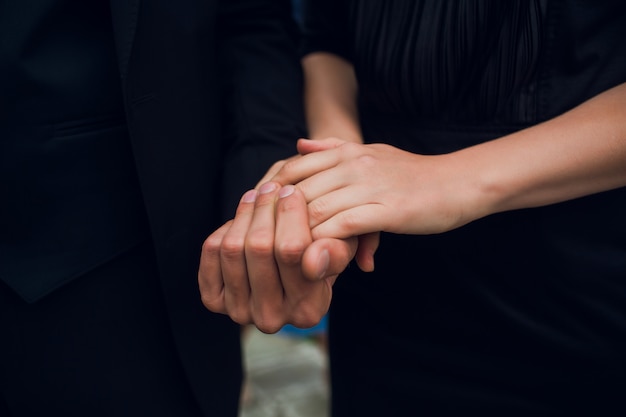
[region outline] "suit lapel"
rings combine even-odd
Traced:
[[[119,69],[123,82],[125,83],[128,70],[128,65],[134,40],[137,23],[140,0],[110,0],[111,12],[117,52]]]

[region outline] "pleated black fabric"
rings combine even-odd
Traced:
[[[362,92],[361,99],[364,105],[380,112],[424,118],[451,118],[469,121],[500,119],[504,121],[519,120],[532,122],[535,115],[528,83],[535,74],[542,38],[542,6],[540,0],[523,0],[502,2],[473,0],[456,2],[424,1],[353,1],[346,5],[335,6],[323,0],[329,9],[344,13],[344,23],[331,21],[321,5],[310,7],[327,17],[309,17],[307,52],[322,43],[326,49],[329,41],[336,44],[331,49],[348,59],[353,59],[361,84],[367,86]],[[347,21],[348,26],[343,34],[328,35],[328,25],[346,26]]]
[[[333,417],[356,416],[626,416],[626,216],[626,189],[623,188],[547,207],[496,214],[446,234],[427,236],[402,236],[383,234],[374,273],[364,274],[354,265],[344,272],[337,281],[329,323],[333,382]],[[338,54],[354,64],[359,84],[360,115],[365,142],[386,142],[410,151],[427,154],[446,153],[492,139],[551,118],[626,80],[626,4],[621,0],[594,1],[562,0],[366,0],[311,0],[306,4],[304,53],[323,51]]]

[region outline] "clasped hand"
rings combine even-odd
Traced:
[[[293,184],[282,187],[276,182],[267,182],[256,190],[248,191],[241,200],[234,219],[228,222],[208,237],[203,246],[198,277],[203,303],[209,310],[229,315],[234,321],[242,325],[253,323],[263,332],[274,333],[287,323],[303,328],[311,327],[318,323],[328,310],[332,296],[332,286],[339,273],[344,270],[356,252],[357,238],[351,238],[342,240],[326,238],[313,241],[310,230],[305,198]]]
[[[298,141],[299,156],[275,165],[262,181],[263,185],[246,193],[242,198],[234,218],[211,235],[203,246],[199,277],[203,304],[212,311],[227,314],[236,322],[242,324],[254,323],[261,331],[274,333],[287,323],[306,328],[315,325],[327,311],[332,297],[332,284],[355,256],[362,270],[371,270],[380,231],[418,234],[439,233],[459,226],[465,222],[458,191],[463,175],[451,168],[444,156],[426,156],[414,154],[387,145],[377,144],[367,145],[348,143],[337,139]]]

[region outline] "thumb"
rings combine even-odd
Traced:
[[[356,255],[356,261],[360,269],[365,272],[372,272],[374,269],[374,255],[379,245],[380,239],[380,232],[374,232],[358,236],[358,247]]]
[[[357,238],[342,239],[326,238],[322,238],[311,243],[303,255],[302,260],[302,271],[305,277],[312,280],[319,280],[329,278],[336,278],[340,273],[344,271],[356,254],[358,243]]]
[[[312,140],[302,138],[298,140],[297,145],[297,149],[299,154],[304,155],[315,152],[331,149],[339,146],[347,142],[343,140],[338,138],[332,137],[328,137],[330,138]]]
[[[273,164],[260,180],[259,180],[254,188],[258,190],[259,187],[265,183],[270,181],[280,170],[286,163],[293,160],[301,157],[301,155],[296,154],[286,159],[277,161]]]

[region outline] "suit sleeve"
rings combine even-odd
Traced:
[[[221,0],[218,20],[220,78],[223,103],[222,110],[222,137],[225,153],[222,182],[222,212],[224,219],[232,218],[240,197],[245,190],[252,188],[273,163],[296,153],[295,143],[298,138],[305,136],[302,96],[302,74],[298,54],[299,32],[289,0]]]
[[[352,61],[353,55],[352,46],[350,41],[349,26],[351,22],[348,2],[344,0],[302,0],[302,20],[303,36],[300,48],[301,55],[317,52],[325,52],[332,53],[341,57],[348,61]]]

